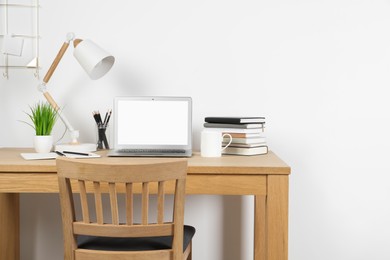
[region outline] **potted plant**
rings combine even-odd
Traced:
[[[57,111],[53,108],[47,103],[39,102],[30,108],[31,113],[26,113],[32,121],[32,124],[26,123],[35,129],[34,146],[36,152],[41,153],[46,153],[51,151],[53,144],[53,138],[51,134],[52,130],[57,119]]]

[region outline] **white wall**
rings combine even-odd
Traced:
[[[45,73],[68,31],[73,31],[82,38],[92,38],[116,57],[117,61],[112,71],[99,81],[91,82],[68,52],[52,79],[49,88],[59,104],[66,106],[66,113],[82,134],[82,141],[91,142],[95,140],[94,125],[90,111],[111,109],[113,97],[121,95],[190,95],[194,101],[194,146],[199,149],[199,134],[204,116],[212,115],[258,115],[267,117],[267,134],[270,147],[292,167],[290,186],[289,260],[381,260],[390,259],[388,241],[390,210],[390,179],[389,175],[390,119],[387,89],[390,83],[390,2],[383,0],[287,0],[257,1],[253,0],[143,1],[57,1],[41,0],[41,49],[42,75]],[[224,260],[251,259],[251,223],[252,199],[247,197],[189,196],[186,207],[186,221],[196,226],[198,231],[195,239],[194,260]],[[27,195],[22,195],[22,259],[62,259],[61,227],[57,195]],[[0,130],[0,146],[32,146],[32,130],[17,120],[24,120],[29,105],[42,98],[35,88],[37,82],[30,71],[11,71],[9,80],[0,79],[0,116],[2,123]],[[59,137],[65,129],[58,123],[54,134]],[[227,231],[223,228],[241,222],[239,227]]]

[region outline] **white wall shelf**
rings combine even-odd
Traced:
[[[39,8],[40,10],[39,0],[3,0],[0,4],[0,67],[3,71],[3,77],[9,80],[9,69],[33,69],[35,78],[39,78],[39,41],[40,37],[39,30]],[[12,55],[6,51],[6,38],[8,38],[17,39],[22,42],[21,47],[20,55]]]

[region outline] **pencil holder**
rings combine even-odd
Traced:
[[[108,133],[109,126],[107,125],[98,125],[97,128],[97,148],[98,150],[105,149],[110,149],[109,142],[107,136],[109,136],[109,131]]]

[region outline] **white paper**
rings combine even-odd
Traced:
[[[5,54],[17,56],[21,56],[22,52],[24,39],[19,37],[14,37],[11,35],[5,35],[4,37],[2,53]]]
[[[53,159],[57,158],[59,155],[54,152],[49,152],[51,153],[21,153],[21,156],[26,160],[36,160]],[[86,156],[87,155],[68,154],[63,154],[68,158],[84,159],[93,158],[98,158],[102,156],[98,155],[100,154],[90,153]]]
[[[21,153],[21,156],[26,160],[37,160],[50,159],[54,159],[58,157],[58,155],[56,153],[52,152],[50,153]]]

